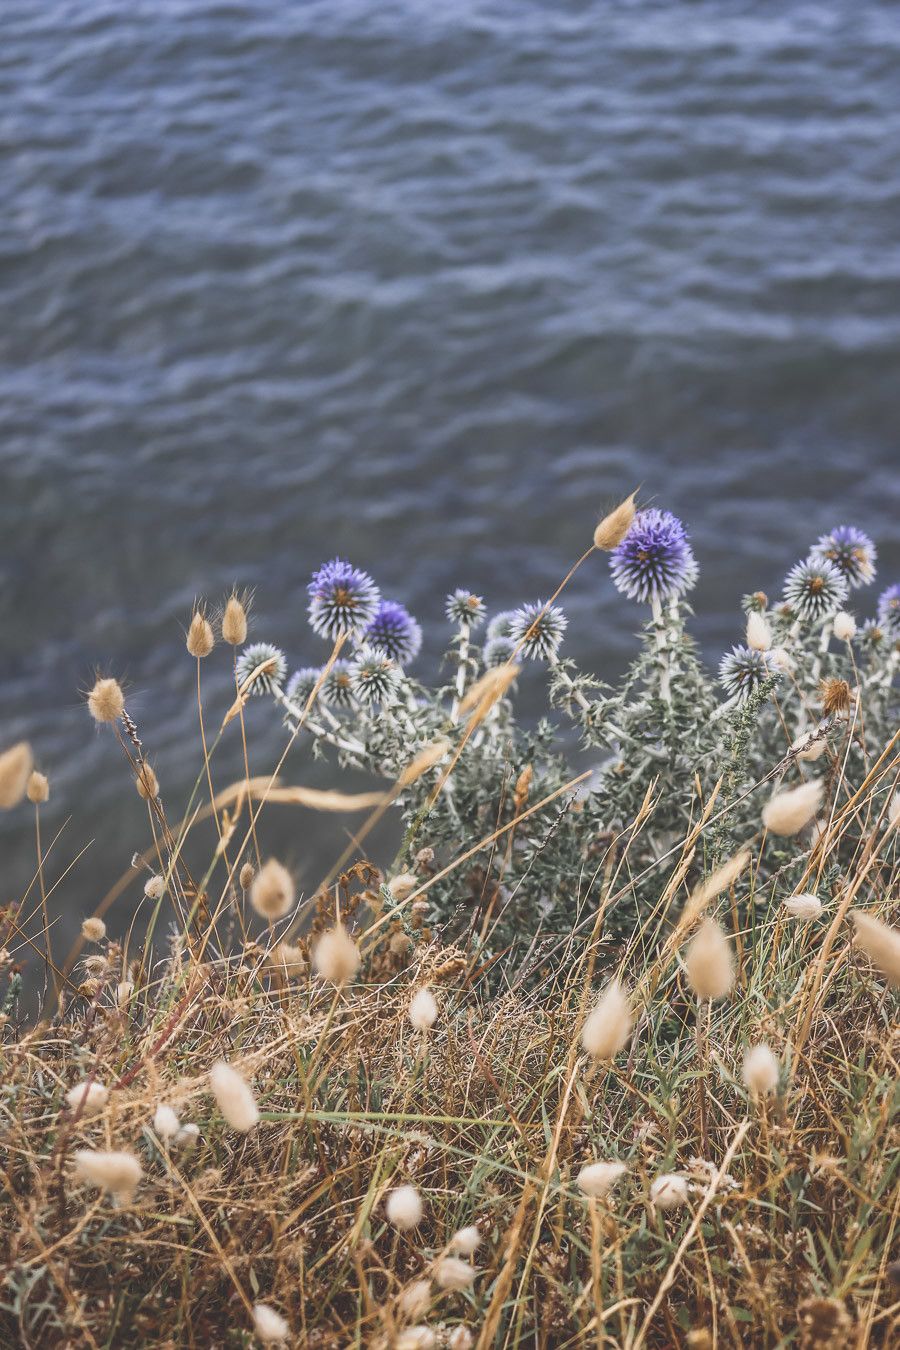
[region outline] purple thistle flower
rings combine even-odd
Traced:
[[[611,554],[610,565],[613,581],[619,591],[632,599],[647,603],[660,602],[680,596],[696,582],[698,570],[683,524],[670,512],[651,508],[640,511],[636,516],[626,536]]]
[[[801,620],[812,622],[824,618],[841,608],[848,596],[848,584],[844,576],[835,564],[826,559],[817,560],[811,557],[798,563],[790,570],[785,580],[784,600]]]
[[[877,613],[878,623],[892,639],[900,638],[900,584],[894,584],[883,591],[878,600]]]
[[[380,598],[379,590],[368,574],[343,560],[336,558],[317,569],[307,587],[310,600],[308,611],[311,626],[317,634],[333,641],[343,634],[358,635],[374,617]]]
[[[811,560],[819,562],[824,560],[832,562],[838,569],[851,587],[855,588],[871,582],[875,575],[876,547],[870,538],[862,531],[853,526],[840,526],[821,536],[812,549],[810,555]]]
[[[466,625],[471,628],[478,627],[484,620],[486,609],[484,602],[481,598],[464,588],[457,588],[452,594],[447,597],[445,611],[448,619],[459,625]]]
[[[238,686],[242,686],[254,670],[263,663],[267,663],[266,668],[258,674],[246,691],[253,695],[263,695],[283,685],[287,672],[287,663],[283,652],[274,645],[264,642],[257,642],[244,647],[236,663],[236,677]]]
[[[733,647],[731,651],[722,657],[719,668],[719,679],[729,696],[743,703],[762,686],[767,679],[780,676],[781,672],[774,663],[768,661],[769,653],[740,644]]]
[[[403,665],[407,664],[418,655],[422,641],[422,631],[420,626],[401,603],[382,599],[373,617],[363,632],[362,639],[367,645]]]
[[[545,607],[542,601],[524,605],[515,611],[510,634],[514,644],[524,656],[536,660],[554,657],[562,640],[568,621],[561,608],[554,606]]]

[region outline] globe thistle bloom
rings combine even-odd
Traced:
[[[353,700],[351,682],[351,663],[342,659],[334,661],[324,678],[321,690],[321,697],[326,704],[340,708],[351,707]]]
[[[695,584],[698,570],[683,524],[670,512],[650,508],[639,512],[627,534],[611,555],[610,566],[613,581],[619,591],[632,599],[647,603],[656,603],[678,597]]]
[[[307,588],[310,599],[308,614],[311,626],[317,634],[333,641],[342,635],[358,635],[374,619],[380,599],[380,592],[368,574],[338,557],[322,566],[315,572]]]
[[[350,667],[350,685],[353,696],[363,705],[368,706],[385,700],[395,689],[399,679],[399,672],[395,664],[388,656],[369,648],[363,648]]]
[[[567,619],[561,608],[554,606],[545,606],[540,600],[523,606],[516,610],[512,622],[510,635],[516,647],[528,658],[537,660],[555,657],[568,623]]]
[[[302,708],[306,705],[318,681],[320,670],[315,667],[304,667],[294,672],[289,679],[285,688],[285,694],[288,699]]]
[[[798,563],[789,571],[784,584],[784,600],[803,621],[812,622],[822,619],[843,607],[848,595],[848,584],[844,576],[835,564],[826,559],[817,560],[812,557]]]
[[[452,594],[447,597],[445,610],[447,617],[450,621],[460,625],[464,624],[471,628],[477,627],[483,622],[486,612],[486,607],[482,598],[463,588],[457,588]]]
[[[885,590],[879,597],[877,609],[877,623],[891,638],[900,638],[900,584],[895,584]]]
[[[882,646],[885,640],[885,629],[875,620],[869,619],[864,622],[859,632],[860,642],[871,649],[876,650]]]
[[[255,642],[244,648],[236,663],[236,675],[238,686],[242,688],[250,675],[265,662],[265,668],[258,672],[245,692],[254,695],[270,694],[275,688],[282,688],[287,672],[287,663],[283,652],[272,644],[264,642]]]
[[[486,668],[493,669],[505,665],[512,659],[516,649],[516,643],[508,636],[499,636],[489,639],[483,649],[483,660]]]
[[[511,637],[512,625],[517,612],[513,609],[498,612],[491,618],[487,625],[486,636],[488,640],[503,637]]]
[[[874,543],[864,532],[853,526],[840,526],[821,536],[810,552],[810,560],[817,562],[831,561],[836,567],[852,589],[870,583],[874,578],[877,553]]]
[[[742,644],[733,647],[731,651],[722,657],[719,668],[719,680],[730,697],[735,699],[740,703],[744,703],[761,688],[765,681],[773,677],[778,678],[781,673],[775,664],[767,661],[768,653]]]
[[[365,628],[362,639],[368,646],[402,665],[408,664],[418,655],[422,641],[422,631],[420,625],[399,602],[382,600],[372,619]]]

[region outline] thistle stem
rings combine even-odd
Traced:
[[[459,654],[455,685],[455,694],[451,708],[450,721],[455,724],[459,721],[459,711],[465,688],[467,671],[470,636],[470,625],[463,621],[459,627],[458,641],[459,649]]]
[[[661,699],[666,705],[671,706],[670,678],[670,651],[668,637],[667,625],[662,609],[661,603],[658,598],[652,598],[651,607],[658,664],[660,673],[660,683],[659,690]]]

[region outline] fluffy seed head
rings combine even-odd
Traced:
[[[433,1350],[437,1345],[437,1337],[434,1331],[426,1325],[421,1324],[402,1329],[393,1342],[395,1350]]]
[[[425,1316],[431,1304],[431,1288],[429,1280],[424,1279],[413,1282],[401,1293],[398,1300],[399,1307],[405,1316],[411,1320]]]
[[[223,640],[228,644],[234,646],[241,646],[246,642],[248,627],[246,610],[244,604],[236,595],[232,594],[227,600],[222,618],[221,631]]]
[[[401,665],[409,664],[418,654],[422,643],[422,631],[420,625],[399,602],[382,600],[363,632],[363,641],[370,647]]]
[[[148,879],[144,887],[144,893],[147,898],[153,901],[159,900],[163,895],[165,891],[165,881],[162,875],[156,874]]]
[[[109,1093],[107,1088],[97,1081],[79,1083],[67,1091],[66,1100],[70,1108],[74,1111],[81,1110],[82,1117],[88,1117],[102,1110],[108,1101]]]
[[[845,611],[839,611],[835,616],[833,623],[833,631],[836,638],[843,641],[850,641],[855,636],[857,629],[856,619],[849,613]]]
[[[887,979],[890,985],[896,988],[900,987],[900,931],[882,922],[869,913],[856,912],[851,915],[854,922],[856,933],[856,941],[858,945]]]
[[[98,678],[88,697],[89,712],[98,723],[110,723],[122,717],[125,708],[124,695],[119,683],[114,678]]]
[[[388,889],[395,900],[403,902],[416,889],[419,883],[419,878],[413,873],[408,872],[399,874],[390,879],[387,884]]]
[[[687,1202],[688,1196],[688,1184],[684,1177],[676,1173],[658,1175],[651,1185],[650,1192],[651,1203],[658,1209],[667,1209],[679,1207]]]
[[[82,924],[81,929],[82,935],[85,940],[91,942],[99,942],[106,936],[106,927],[105,923],[101,918],[92,916],[85,919]]]
[[[41,804],[47,801],[49,797],[49,785],[47,777],[38,771],[32,771],[28,779],[26,792],[29,800],[35,804]]]
[[[634,492],[618,506],[601,520],[595,529],[593,537],[594,546],[600,550],[611,551],[621,544],[628,532],[634,520],[636,512]]]
[[[695,890],[691,898],[691,906],[696,906],[695,913],[723,892],[729,889],[742,873],[750,861],[750,850],[742,849],[713,871]]]
[[[725,934],[719,924],[713,918],[707,918],[703,923],[689,945],[685,957],[685,966],[690,987],[696,996],[701,1000],[723,998],[730,990],[734,980],[734,965],[731,947]]]
[[[0,755],[0,809],[10,809],[19,804],[25,795],[33,767],[32,747],[24,741],[14,745]]]
[[[582,1167],[576,1179],[576,1183],[583,1194],[595,1198],[606,1198],[616,1183],[627,1171],[626,1165],[618,1162],[596,1162]]]
[[[128,1151],[97,1151],[84,1149],[74,1153],[75,1173],[77,1179],[110,1193],[118,1203],[123,1204],[131,1200],[142,1176],[142,1168],[134,1154]]]
[[[334,928],[323,933],[317,943],[313,953],[313,967],[327,982],[339,987],[344,985],[356,974],[361,960],[359,950],[355,942],[342,924],[337,924]]]
[[[116,985],[116,1001],[119,1007],[123,1007],[127,1005],[133,995],[134,989],[134,983],[130,980],[124,980]]]
[[[469,1263],[453,1256],[444,1256],[437,1261],[434,1271],[434,1278],[439,1287],[446,1290],[463,1290],[471,1286],[477,1272]]]
[[[470,1256],[474,1253],[481,1241],[481,1235],[477,1225],[469,1225],[455,1232],[448,1246],[456,1253],[463,1256]]]
[[[412,1230],[421,1222],[423,1215],[423,1204],[418,1191],[411,1183],[392,1190],[388,1196],[386,1204],[386,1214],[389,1222],[396,1228],[402,1231]]]
[[[267,860],[253,879],[250,889],[250,902],[256,913],[270,922],[281,918],[290,911],[294,903],[294,885],[291,875],[281,863],[274,858]]]
[[[630,598],[644,603],[659,602],[678,597],[695,583],[697,568],[683,524],[669,512],[651,508],[637,513],[626,535],[611,554],[610,567],[613,581],[618,590]]]
[[[252,884],[255,876],[255,870],[253,866],[250,862],[245,862],[242,866],[239,873],[239,884],[244,891],[248,890]]]
[[[263,1343],[268,1344],[286,1340],[290,1333],[289,1325],[285,1318],[275,1310],[265,1303],[256,1303],[253,1308],[253,1317],[255,1334]]]
[[[773,1093],[778,1085],[780,1069],[778,1061],[771,1049],[764,1043],[747,1049],[744,1058],[742,1076],[745,1085],[754,1096],[764,1096]]]
[[[196,658],[204,658],[210,654],[214,647],[215,639],[211,625],[202,612],[196,611],[193,616],[189,627],[186,639],[186,646],[190,655]]]
[[[136,789],[140,797],[145,800],[156,800],[159,796],[160,789],[157,775],[151,766],[145,762],[140,766],[135,782]]]
[[[193,1149],[196,1145],[198,1141],[200,1132],[198,1124],[193,1123],[188,1123],[180,1127],[174,1141],[178,1147],[187,1151]]]
[[[748,647],[760,651],[768,651],[772,645],[772,633],[771,628],[764,615],[756,611],[751,611],[747,616],[746,637]]]
[[[783,901],[783,908],[792,918],[802,921],[810,921],[818,918],[823,910],[823,905],[818,896],[812,893],[795,893]]]
[[[463,1325],[458,1325],[450,1334],[447,1342],[448,1350],[471,1350],[474,1345],[474,1339],[472,1333],[469,1328]]]
[[[172,1107],[161,1102],[157,1107],[153,1119],[153,1127],[155,1132],[160,1139],[167,1141],[174,1139],[180,1131],[180,1123],[177,1115]]]
[[[900,789],[893,796],[888,809],[888,821],[891,826],[900,824]]]
[[[612,1060],[627,1044],[632,1031],[632,1013],[629,999],[619,983],[613,979],[607,986],[597,1004],[586,1019],[581,1034],[582,1045],[589,1055],[600,1061]]]
[[[302,948],[283,941],[275,945],[270,954],[270,960],[272,965],[288,977],[294,977],[304,974],[307,968],[307,964]]]
[[[796,758],[808,762],[813,762],[819,759],[825,752],[827,748],[827,739],[823,736],[819,736],[815,733],[803,732],[792,742],[791,749],[795,754]]]
[[[762,821],[767,830],[780,837],[787,837],[796,834],[813,819],[821,804],[823,796],[823,783],[819,780],[810,780],[794,788],[778,792],[768,801],[762,812]]]
[[[251,1129],[259,1122],[259,1112],[254,1095],[250,1087],[241,1074],[224,1061],[218,1061],[210,1071],[210,1084],[220,1110],[228,1125],[235,1130],[245,1133]]]
[[[438,1009],[434,995],[429,988],[420,988],[413,997],[409,1006],[409,1019],[415,1029],[425,1031],[431,1028],[437,1019]]]

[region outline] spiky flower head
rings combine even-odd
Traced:
[[[402,665],[414,660],[420,651],[422,640],[422,631],[420,626],[403,605],[394,601],[381,600],[375,614],[364,630],[363,641],[370,647]]]
[[[827,559],[816,559],[811,557],[791,568],[785,580],[784,599],[800,619],[809,622],[820,620],[840,609],[846,601],[849,587],[845,577],[835,564]]]
[[[483,660],[486,668],[491,669],[505,665],[511,660],[516,649],[516,643],[507,635],[491,638],[485,645],[483,651]]]
[[[610,561],[611,574],[617,589],[628,597],[645,603],[665,601],[680,596],[696,582],[698,570],[683,524],[671,512],[650,508],[639,512],[625,537],[613,552]]]
[[[370,648],[363,648],[350,666],[350,682],[352,694],[361,704],[368,706],[385,700],[395,689],[399,679],[399,671],[394,662],[387,656]]]
[[[546,606],[540,601],[521,606],[516,610],[511,625],[510,638],[525,657],[537,660],[552,658],[556,655],[564,634],[568,621],[562,609],[556,606]]]
[[[257,668],[262,666],[245,691],[253,695],[259,695],[271,693],[273,689],[282,687],[287,674],[287,663],[284,653],[277,647],[267,642],[257,642],[249,645],[243,649],[236,663],[236,677],[239,688],[243,689],[245,683]]]
[[[741,644],[735,646],[721,658],[719,669],[719,680],[729,696],[742,704],[761,688],[765,681],[773,677],[779,677],[781,673],[776,664],[768,660],[770,653]]]
[[[515,609],[510,609],[499,612],[491,618],[487,625],[486,636],[488,640],[500,637],[510,637],[512,628],[516,613]]]
[[[350,707],[353,702],[351,669],[351,662],[341,659],[334,661],[324,679],[321,691],[321,696],[325,703],[335,707],[342,708]]]
[[[320,670],[315,667],[304,667],[294,672],[289,679],[285,688],[286,697],[301,708],[305,706],[318,681]]]
[[[465,624],[471,628],[479,626],[485,618],[486,608],[483,599],[464,588],[457,588],[452,594],[447,597],[445,610],[447,617],[450,621],[459,625]]]
[[[308,610],[310,624],[317,634],[333,641],[342,635],[359,635],[375,616],[380,599],[380,592],[368,574],[338,557],[321,566],[314,574],[307,588],[310,599]]]
[[[855,588],[870,583],[874,578],[877,553],[874,543],[864,532],[853,526],[840,526],[821,536],[811,550],[810,559],[817,562],[830,561],[836,566],[851,588]]]
[[[896,584],[887,588],[879,597],[877,609],[877,620],[880,627],[893,639],[900,637],[900,584]]]
[[[875,650],[883,646],[886,637],[885,630],[876,620],[869,619],[865,621],[859,632],[859,638],[861,643]]]

